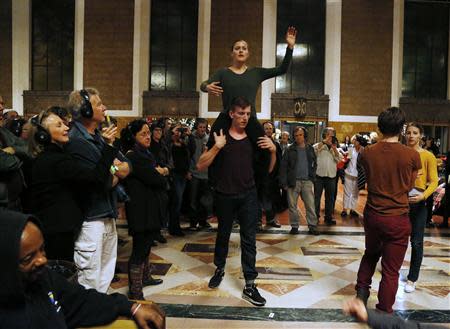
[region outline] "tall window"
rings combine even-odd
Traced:
[[[75,0],[32,0],[32,90],[73,90],[74,37],[74,26]]]
[[[151,0],[151,42],[150,67],[151,71],[150,76],[150,89],[160,91],[196,91],[197,40],[198,12],[198,0]]]
[[[294,50],[292,63],[287,74],[276,78],[276,93],[289,93],[296,92],[314,94],[324,94],[324,88],[325,45],[325,38],[326,0],[279,0],[277,4],[277,49],[276,51],[277,65],[279,65],[284,57],[286,47],[285,34],[288,26],[292,25],[300,31],[297,37],[296,44]]]
[[[429,1],[429,2],[406,1],[404,13],[404,35],[402,96],[421,98],[432,98],[447,99],[447,81],[449,12],[450,6],[448,2]]]

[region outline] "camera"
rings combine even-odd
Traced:
[[[338,145],[339,143],[337,138],[335,137],[337,136],[332,136],[332,144],[334,145]]]
[[[189,138],[187,134],[188,130],[188,128],[184,127],[181,127],[177,128],[177,130],[180,134],[180,141],[185,144],[187,144]]]

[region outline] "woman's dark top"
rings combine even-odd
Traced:
[[[166,184],[166,179],[155,170],[156,161],[152,153],[146,149],[136,147],[130,151],[126,155],[133,167],[133,171],[129,174],[125,180],[125,184],[130,201],[126,203],[126,213],[130,235],[132,235],[137,232],[159,232],[161,226],[160,222],[163,215],[163,209],[162,205],[167,197],[165,192]]]
[[[433,143],[429,148],[425,147],[424,148],[432,153],[437,157],[438,156],[440,152],[438,147],[437,145]]]
[[[200,89],[204,92],[207,92],[206,87],[210,83],[218,81],[223,89],[222,98],[223,108],[222,112],[226,113],[229,111],[232,101],[236,97],[241,96],[248,100],[251,104],[251,115],[256,117],[256,109],[255,105],[257,93],[261,83],[265,80],[286,73],[292,58],[293,49],[287,47],[284,59],[279,66],[272,68],[262,68],[260,67],[248,68],[244,73],[240,74],[235,73],[228,68],[222,68],[217,71],[207,80],[201,83]]]
[[[87,168],[81,162],[74,158],[62,148],[56,144],[52,143],[45,147],[44,151],[38,155],[34,162],[32,167],[31,200],[31,208],[33,213],[40,218],[43,224],[43,229],[44,233],[70,232],[76,229],[84,221],[84,216],[80,207],[76,200],[82,201],[82,195],[75,195],[74,191],[100,189],[108,188],[111,177],[109,170],[112,163],[118,152],[116,148],[106,145],[103,149],[101,158],[94,169]]]

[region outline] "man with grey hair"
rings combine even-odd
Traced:
[[[298,208],[298,199],[300,195],[305,205],[307,223],[309,228],[309,233],[313,235],[318,235],[317,226],[317,219],[315,209],[313,188],[316,172],[316,156],[313,147],[307,143],[307,132],[304,127],[298,126],[293,131],[295,142],[288,149],[285,153],[282,160],[280,170],[280,183],[283,189],[287,190],[289,209],[289,221],[292,228],[289,234],[298,234],[300,214]]]
[[[280,137],[279,144],[281,148],[282,154],[283,155],[290,145],[289,142],[290,135],[288,131],[282,131]]]
[[[100,292],[106,292],[114,275],[117,255],[117,233],[114,219],[117,218],[117,207],[113,187],[130,173],[130,168],[127,161],[115,159],[113,165],[110,170],[111,176],[106,186],[102,189],[92,189],[80,191],[76,194],[80,199],[85,218],[82,224],[80,232],[75,242],[74,260],[79,270],[78,275],[78,282],[87,288],[93,288]],[[105,121],[105,115],[106,107],[104,106],[97,90],[92,88],[88,88],[80,90],[75,90],[70,94],[68,106],[72,112],[74,122],[69,134],[70,139],[65,149],[73,156],[88,167],[94,169],[101,156],[101,151],[106,143],[112,145],[114,140],[104,140],[98,128],[99,124]],[[114,125],[104,129],[113,131],[117,129]]]
[[[314,185],[315,203],[317,219],[320,217],[320,203],[323,190],[325,190],[325,224],[330,225],[335,225],[337,221],[333,220],[334,204],[334,198],[336,185],[335,183],[337,171],[337,164],[342,156],[337,149],[337,141],[335,137],[335,129],[331,127],[326,127],[322,133],[323,141],[314,145],[314,149],[317,157],[317,164],[316,179]]]

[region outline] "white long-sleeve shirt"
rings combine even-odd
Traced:
[[[336,176],[337,168],[336,166],[339,161],[341,156],[337,150],[335,150],[322,142],[321,142],[314,145],[314,149],[317,157],[317,166],[316,175],[322,177],[326,177],[333,178]]]

